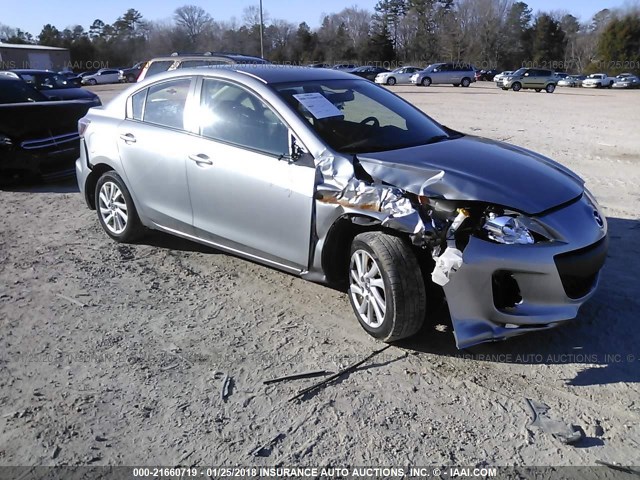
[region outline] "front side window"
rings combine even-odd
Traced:
[[[335,80],[303,82],[294,84],[280,84],[273,86],[283,99],[301,116],[307,121],[321,138],[336,151],[351,154],[366,152],[393,150],[426,144],[449,137],[445,130],[423,113],[386,90],[367,81],[354,79],[355,80]]]
[[[180,129],[184,129],[184,110],[191,82],[191,78],[181,78],[173,80],[159,83],[149,87],[144,108],[143,121],[163,126]]]
[[[234,84],[214,79],[205,79],[203,83],[199,116],[200,132],[202,136],[278,156],[286,155],[289,149],[288,136],[288,128],[272,110],[261,100],[252,93]]]

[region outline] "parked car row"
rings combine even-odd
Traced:
[[[637,76],[630,73],[623,73],[615,77],[610,77],[604,73],[592,74],[588,76],[584,75],[572,75],[561,72],[554,72],[550,70],[529,68],[522,68],[514,72],[510,71],[506,71],[496,75],[493,79],[498,87],[504,90],[510,90],[518,91],[522,89],[534,89],[538,91],[546,90],[549,94],[555,91],[556,86],[567,87],[608,88],[640,88],[640,80]]]

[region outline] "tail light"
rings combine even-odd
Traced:
[[[79,137],[83,137],[86,130],[91,122],[91,121],[85,118],[83,118],[78,121],[78,127]]]

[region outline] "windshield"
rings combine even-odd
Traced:
[[[4,104],[28,102],[43,101],[47,99],[41,94],[23,81],[21,80],[2,80],[0,83],[0,104]]]
[[[74,88],[74,86],[69,82],[65,76],[53,73],[21,73],[20,75],[23,80],[38,90],[60,89],[67,88]]]
[[[521,76],[525,74],[527,70],[526,68],[522,68],[517,70],[512,73],[513,76]]]
[[[339,152],[351,154],[392,150],[422,145],[450,137],[443,128],[422,112],[385,89],[364,80],[328,80],[274,85],[275,90],[293,109],[309,123],[316,132],[330,147]]]

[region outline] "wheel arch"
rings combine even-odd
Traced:
[[[98,181],[101,176],[108,171],[114,171],[115,169],[110,165],[106,163],[98,163],[92,167],[92,169],[86,179],[84,188],[85,198],[87,203],[91,209],[95,210],[96,206],[95,197],[95,189]]]
[[[383,227],[379,218],[359,213],[345,213],[336,219],[328,230],[322,247],[321,260],[322,269],[329,284],[343,287],[347,287],[347,275],[352,241],[359,233],[378,231],[403,238],[410,242],[409,236],[399,231]]]

